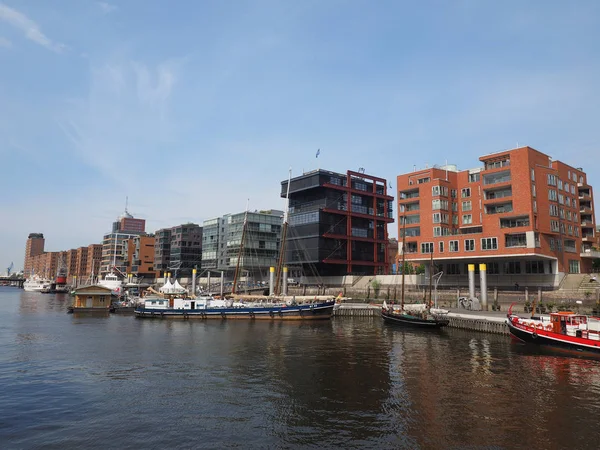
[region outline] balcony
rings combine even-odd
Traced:
[[[600,250],[586,249],[584,251],[580,253],[580,257],[583,258],[600,258]]]
[[[581,205],[579,210],[581,214],[588,214],[588,215],[592,213],[592,211],[591,207]]]
[[[594,242],[595,240],[594,235],[592,234],[583,234],[582,237],[582,241],[585,242]]]
[[[591,198],[590,194],[582,191],[578,193],[578,198],[581,200],[591,200]]]
[[[588,220],[581,222],[581,227],[584,228],[594,228],[594,225],[592,221]]]

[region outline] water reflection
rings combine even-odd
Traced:
[[[600,410],[600,362],[545,354],[528,347],[512,343],[509,338],[447,329],[436,333],[385,326],[378,318],[333,320],[317,323],[140,320],[130,316],[115,315],[100,317],[68,315],[61,305],[69,301],[39,294],[34,297],[16,291],[7,296],[0,292],[0,346],[0,378],[4,389],[0,401],[0,441],[14,447],[147,448],[200,447],[287,448],[302,446],[325,448],[461,448],[476,446],[512,448],[595,448],[596,418]]]

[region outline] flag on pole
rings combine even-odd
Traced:
[[[318,149],[316,153],[316,157],[317,159],[320,154],[320,149]]]

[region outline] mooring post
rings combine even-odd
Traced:
[[[487,279],[486,264],[482,263],[483,264],[479,264],[480,274],[480,284],[481,298],[482,310],[488,310],[487,293]]]
[[[469,296],[471,299],[475,298],[475,264],[468,264],[468,272],[469,292]]]

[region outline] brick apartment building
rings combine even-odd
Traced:
[[[33,267],[33,258],[44,253],[45,240],[43,233],[30,233],[26,242],[25,256],[24,261],[24,276],[28,277],[32,275]]]
[[[291,179],[289,193],[289,213],[285,263],[291,266],[301,266],[304,276],[330,276],[384,274],[390,274],[390,264],[388,258],[388,224],[392,222],[393,198],[387,194],[387,183],[384,179],[358,172],[348,171],[344,174],[319,169]],[[281,182],[281,197],[286,197],[288,184],[287,180]]]
[[[582,169],[569,166],[529,147],[522,147],[479,157],[482,166],[471,170],[457,171],[454,167],[430,168],[397,176],[398,196],[398,210],[399,260],[402,249],[402,237],[405,229],[406,262],[428,265],[432,253],[436,271],[443,271],[445,280],[454,280],[458,285],[467,280],[467,263],[486,263],[488,274],[496,275],[500,285],[503,280],[536,279],[540,282],[546,274],[590,272],[594,254],[592,247],[595,237],[593,192]]]

